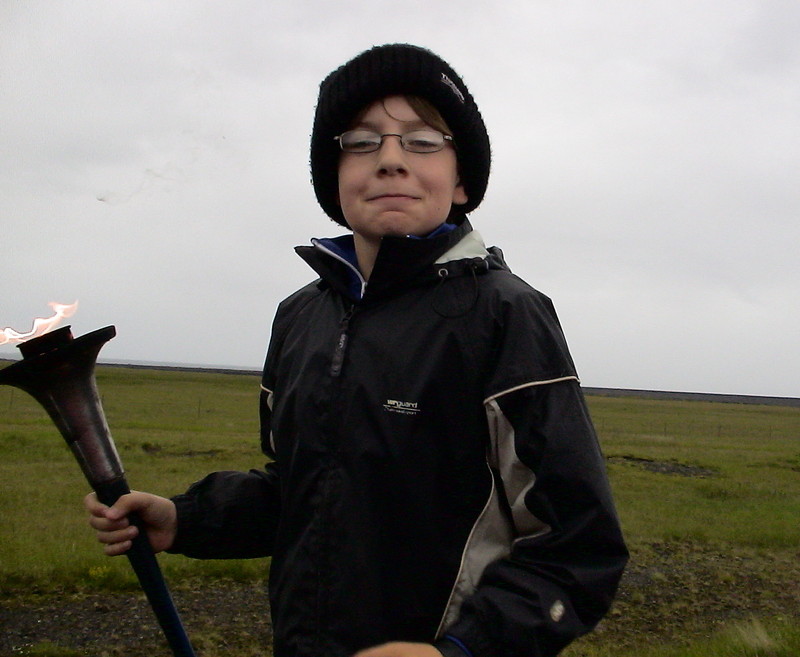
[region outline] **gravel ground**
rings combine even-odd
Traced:
[[[93,657],[156,657],[172,653],[143,594],[83,594],[28,596],[23,600],[4,600],[0,609],[0,652],[1,657],[26,654],[34,646],[46,642],[75,650],[75,654]],[[268,602],[264,586],[216,581],[209,586],[187,591],[173,589],[172,594],[187,631],[199,653],[238,654],[237,647],[244,645],[270,646],[271,640]]]
[[[621,648],[706,636],[728,623],[746,622],[751,618],[800,620],[800,554],[724,553],[707,546],[674,542],[645,545],[635,551],[613,609],[597,630],[568,649],[568,656],[581,657],[584,648],[593,644]],[[159,657],[170,653],[142,594],[54,594],[3,599],[0,611],[0,656],[23,655],[33,646],[47,641],[89,657]],[[268,655],[271,637],[268,603],[263,585],[214,581],[210,585],[181,583],[183,589],[172,592],[199,656],[232,655]]]

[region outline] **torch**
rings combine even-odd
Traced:
[[[97,356],[102,346],[117,334],[113,325],[73,339],[69,325],[17,345],[24,358],[0,371],[0,383],[15,386],[30,394],[44,407],[66,441],[101,502],[110,506],[121,496],[130,492],[116,448],[110,434],[97,389],[94,373]],[[128,519],[141,529],[127,555],[175,657],[195,657],[193,651],[146,534],[138,519],[132,514]]]

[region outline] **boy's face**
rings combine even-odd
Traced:
[[[416,153],[405,151],[397,137],[386,136],[378,150],[370,153],[342,153],[338,168],[339,202],[348,225],[361,238],[375,243],[385,235],[413,235],[422,236],[432,231],[447,219],[452,203],[465,204],[468,198],[458,179],[456,153],[449,141],[442,150],[434,153]],[[391,96],[370,105],[359,122],[351,128],[367,128],[381,134],[401,134],[427,126],[402,96]]]

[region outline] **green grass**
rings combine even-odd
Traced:
[[[753,547],[784,548],[800,545],[800,409],[793,407],[613,398],[590,398],[590,406],[601,437],[622,518],[628,534],[638,540],[690,539]],[[697,471],[695,476],[667,475],[655,473],[646,468],[648,461]]]
[[[32,586],[37,590],[77,587],[126,589],[138,586],[125,559],[106,559],[88,527],[81,500],[90,489],[68,447],[42,408],[23,392],[3,385],[0,389],[0,591],[24,590]],[[107,418],[131,487],[167,496],[181,492],[192,482],[215,470],[260,468],[265,460],[258,450],[258,405],[259,380],[258,376],[164,371],[100,366],[96,376]],[[265,575],[266,561],[202,562],[165,554],[158,557],[168,579],[194,575],[225,576],[239,579]]]
[[[800,571],[800,407],[589,397],[589,403],[607,460],[615,497],[633,557],[613,612],[597,631],[575,643],[564,654],[569,657],[777,657],[800,654],[799,607]],[[19,390],[0,386],[0,594],[18,599],[28,594],[51,595],[65,591],[133,591],[138,587],[125,559],[106,559],[88,527],[81,500],[89,488],[67,447],[40,406]],[[187,485],[214,470],[260,468],[264,460],[258,449],[258,377],[100,366],[96,374],[107,418],[132,487],[168,496],[183,491]],[[171,555],[158,556],[171,587],[212,577],[250,581],[264,578],[269,561],[197,561]],[[192,638],[207,645],[203,657],[215,657],[214,624]],[[51,645],[31,646],[31,655],[72,655]]]

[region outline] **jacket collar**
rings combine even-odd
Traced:
[[[321,277],[323,284],[331,287],[352,300],[365,302],[390,295],[395,292],[436,278],[436,265],[450,251],[456,257],[459,252],[458,244],[474,231],[465,215],[461,222],[452,230],[444,232],[436,231],[429,238],[402,237],[388,236],[383,238],[368,285],[360,274],[356,265],[352,234],[330,239],[312,240],[312,246],[299,246],[294,249]],[[474,246],[474,240],[467,241]]]

